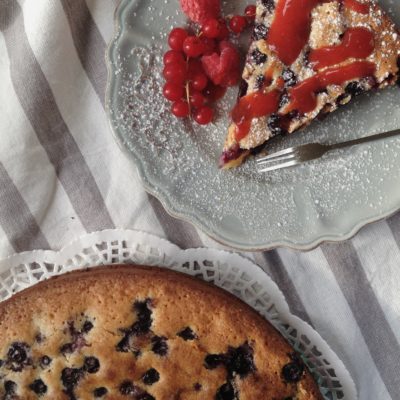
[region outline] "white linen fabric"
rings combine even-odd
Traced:
[[[157,200],[145,192],[130,161],[122,153],[112,137],[104,109],[104,96],[107,74],[104,56],[106,47],[113,34],[113,16],[117,2],[108,0],[0,0],[0,259],[13,253],[37,249],[58,249],[85,233],[118,227],[138,229],[166,238],[182,248],[221,247],[190,225],[169,216]],[[400,214],[366,227],[352,240],[338,244],[325,244],[306,254],[282,248],[264,253],[246,254],[269,274],[285,295],[292,313],[310,323],[321,335],[344,362],[355,380],[361,400],[400,400]]]

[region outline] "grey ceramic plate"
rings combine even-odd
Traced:
[[[338,241],[351,237],[363,226],[393,213],[400,208],[400,139],[394,138],[332,153],[317,161],[292,169],[276,171],[267,175],[257,175],[253,159],[237,170],[223,171],[218,169],[217,162],[228,122],[227,117],[235,96],[234,90],[218,108],[219,116],[214,125],[204,128],[187,121],[183,122],[170,116],[169,105],[162,99],[162,56],[167,34],[171,27],[184,24],[184,18],[178,8],[178,0],[153,1],[147,0],[123,0],[116,13],[116,35],[108,50],[109,81],[106,100],[112,128],[116,138],[135,163],[146,189],[160,199],[170,213],[193,223],[215,239],[236,248],[246,250],[259,250],[282,246],[305,250],[310,249],[325,241]],[[368,135],[400,127],[400,89],[393,88],[384,91],[362,96],[350,105],[300,133],[278,139],[269,146],[272,151],[285,147],[311,141],[329,143]],[[393,5],[391,0],[381,0],[382,5],[391,11],[394,18],[400,23],[400,4]],[[237,1],[230,4],[231,9],[243,10],[246,1]]]

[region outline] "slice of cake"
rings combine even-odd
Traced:
[[[377,3],[370,0],[258,0],[256,20],[252,42],[246,59],[238,101],[232,112],[232,118],[220,163],[223,168],[237,167],[251,152],[276,135],[293,132],[309,124],[317,117],[331,112],[350,101],[353,96],[374,88],[381,88],[397,83],[399,72],[400,38],[398,29]]]
[[[318,387],[301,359],[278,332],[253,309],[221,289],[185,275],[163,269],[133,266],[114,266],[71,273],[39,284],[16,295],[0,305],[0,399],[48,399],[67,400],[79,399],[190,400],[260,400],[264,399],[285,400],[323,400]]]

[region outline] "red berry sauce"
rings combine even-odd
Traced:
[[[277,3],[274,20],[269,31],[267,40],[270,46],[276,53],[281,61],[288,66],[292,64],[297,58],[308,41],[311,27],[311,12],[318,4],[326,2],[331,0],[281,0]]]
[[[360,3],[359,1],[355,0],[344,0],[344,6],[347,8],[351,9],[356,12],[362,14],[368,14],[369,12],[369,5],[366,3]]]
[[[303,113],[311,112],[317,105],[317,101],[316,94],[330,85],[340,85],[348,81],[365,77],[373,76],[375,72],[376,68],[375,64],[367,61],[359,61],[347,65],[343,67],[331,68],[319,73],[312,77],[301,82],[295,86],[289,91],[290,101],[289,110],[297,110]]]
[[[236,125],[236,131],[235,136],[237,141],[239,141],[245,137],[249,132],[251,121],[252,119],[266,115],[271,114],[277,110],[281,93],[279,90],[274,90],[268,93],[264,93],[260,91],[254,92],[241,98],[235,107],[232,112],[232,118]]]
[[[374,41],[374,35],[372,31],[362,27],[358,27],[354,28],[351,28],[346,31],[340,44],[336,46],[330,46],[314,50],[309,54],[309,60],[315,70],[341,63],[342,62],[350,58],[354,58],[363,59],[368,57],[373,52],[375,44]]]
[[[340,44],[336,46],[329,46],[311,51],[309,58],[310,63],[315,70],[331,67],[295,85],[288,90],[289,102],[287,112],[296,111],[303,113],[311,112],[317,105],[317,94],[331,85],[341,85],[348,81],[373,76],[376,70],[375,64],[364,60],[374,51],[374,35],[372,31],[362,27],[350,28],[346,31]],[[266,39],[269,45],[283,63],[289,66],[296,60],[308,42],[311,28],[311,11],[318,5],[332,0],[280,0],[277,4],[274,19]],[[232,118],[236,126],[236,140],[239,141],[248,135],[253,118],[275,114],[279,108],[279,102],[285,84],[281,77],[276,80],[276,89],[264,94],[265,89],[272,83],[272,71],[267,71],[258,91],[241,98],[232,112]],[[360,3],[356,0],[343,0],[345,6],[355,11],[364,13],[369,11],[369,6]],[[361,59],[365,61],[357,61],[342,67],[333,66],[351,58]]]

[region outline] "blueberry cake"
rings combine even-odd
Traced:
[[[354,96],[374,88],[383,88],[398,82],[399,76],[400,35],[398,30],[388,16],[374,0],[258,0],[255,27],[244,70],[237,103],[232,112],[232,122],[229,128],[220,162],[223,168],[237,167],[250,153],[258,150],[267,141],[274,136],[295,131],[309,124],[316,118],[327,114],[348,103]]]
[[[317,386],[301,359],[270,324],[244,303],[220,289],[188,276],[157,268],[132,266],[114,266],[75,272],[52,279],[21,292],[0,305],[0,398],[4,400],[19,399],[71,399],[200,400],[322,400]]]

